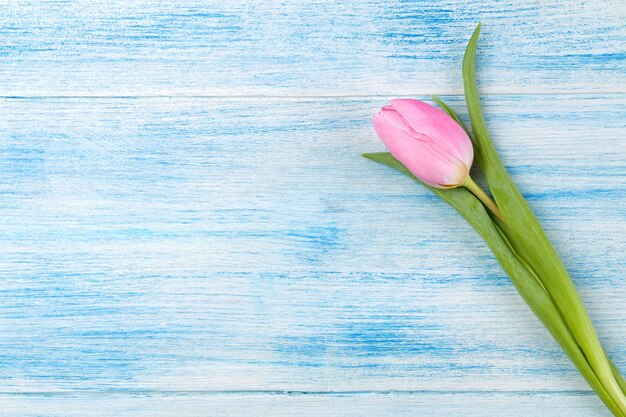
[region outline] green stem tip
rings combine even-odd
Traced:
[[[462,185],[465,187],[481,201],[496,217],[506,224],[505,220],[497,205],[485,191],[481,188],[468,176],[464,183]]]

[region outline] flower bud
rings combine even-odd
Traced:
[[[453,188],[463,185],[468,177],[474,156],[472,144],[464,129],[449,116],[445,112],[423,102],[411,99],[394,99],[373,117],[373,125],[378,135],[394,157],[398,160],[419,179],[426,184],[438,188]]]

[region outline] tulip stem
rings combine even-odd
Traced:
[[[495,201],[491,199],[487,193],[481,188],[468,176],[464,183],[462,185],[465,187],[473,194],[499,219],[506,224],[506,222]]]

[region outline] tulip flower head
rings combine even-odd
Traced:
[[[389,105],[383,107],[373,118],[373,125],[378,135],[394,157],[398,160],[419,179],[430,186],[438,188],[452,188],[464,185],[468,178],[474,155],[472,143],[464,129],[449,116],[445,112],[423,102],[411,99],[393,99]]]

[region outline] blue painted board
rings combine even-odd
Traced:
[[[499,409],[486,393],[504,392],[506,401],[520,401],[518,412],[545,406],[541,395],[598,409],[598,401],[515,292],[483,243],[459,217],[420,186],[360,157],[359,152],[381,150],[367,118],[386,99],[190,99],[186,98],[102,99],[3,99],[0,134],[3,138],[0,204],[3,289],[0,375],[6,404],[32,411],[40,404],[61,410],[79,401],[99,410],[100,402],[159,405],[165,396],[189,392],[251,392],[263,397],[266,409],[285,414],[296,400],[274,399],[268,391],[336,392],[367,410],[371,399],[354,392],[407,391],[405,401],[433,411],[440,394],[473,391],[457,401],[471,415]],[[626,195],[622,191],[626,150],[618,141],[625,127],[626,103],[623,95],[507,96],[485,97],[485,109],[499,149],[568,265],[605,343],[619,367],[625,367],[623,300],[626,294],[623,255]],[[307,398],[319,407],[340,407],[333,398]],[[231,393],[220,399],[216,411],[242,400]],[[154,401],[134,399],[133,392],[146,392]],[[559,405],[552,415],[563,415],[569,408]],[[445,97],[460,109],[460,96]],[[70,395],[86,391],[77,401]],[[203,394],[190,402],[202,404]]]
[[[88,393],[78,393],[58,395],[0,395],[4,413],[28,417],[48,416],[53,417],[69,417],[89,415],[95,417],[134,415],[167,416],[226,415],[234,417],[263,416],[289,417],[293,416],[314,417],[321,415],[332,417],[351,417],[375,415],[410,417],[425,415],[437,417],[446,417],[452,415],[464,417],[491,417],[495,415],[504,415],[512,417],[538,416],[567,417],[608,416],[599,402],[589,401],[590,394],[570,393],[431,393],[373,393],[339,394],[240,393],[236,394],[210,393],[175,393],[171,394],[117,393],[107,395]]]
[[[417,95],[461,93],[460,62],[466,42],[478,21],[484,21],[479,60],[482,89],[490,93],[626,92],[626,9],[622,0],[604,1],[557,0],[549,2],[500,0],[480,1],[451,0],[427,1],[334,0],[250,1],[197,0],[174,1],[143,0],[133,1],[118,0],[105,2],[44,0],[36,1],[3,2],[0,6],[0,92],[7,96],[57,96],[200,95],[221,96],[272,95]]]
[[[560,252],[581,293],[604,344],[618,366],[626,371],[625,248],[626,112],[626,9],[621,2],[399,1],[230,2],[141,0],[136,2],[28,1],[0,3],[0,320],[0,410],[10,416],[220,415],[323,416],[605,416],[609,415],[518,296],[483,243],[454,212],[412,181],[360,157],[361,152],[384,150],[370,126],[371,115],[391,97],[440,94],[463,114],[459,65],[465,42],[477,20],[484,20],[478,69],[487,117],[499,151]]]

